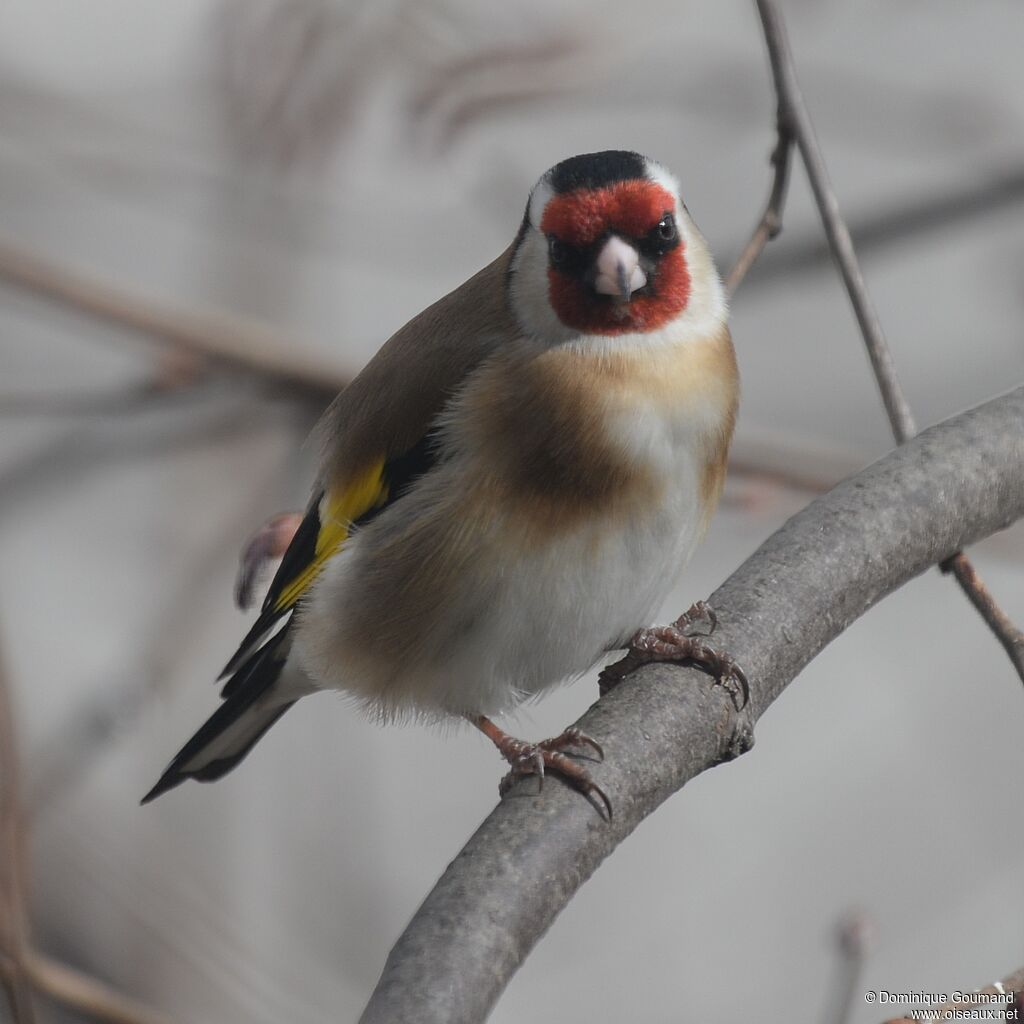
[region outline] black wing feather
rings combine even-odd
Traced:
[[[319,508],[325,492],[321,489],[314,496],[301,523],[283,557],[270,585],[259,616],[217,679],[231,676],[220,694],[227,699],[241,684],[236,681],[243,676],[247,657],[283,617],[290,615],[295,607],[277,608],[276,604],[281,594],[306,568],[315,558],[317,541],[321,526]],[[416,481],[438,462],[437,428],[433,428],[407,452],[386,461],[381,475],[387,488],[387,499],[366,512],[353,523],[354,529],[364,526],[406,494]]]

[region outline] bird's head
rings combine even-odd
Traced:
[[[681,202],[677,180],[659,164],[631,151],[608,151],[571,157],[547,171],[532,190],[510,265],[509,288],[512,309],[526,333],[551,343],[594,336],[615,337],[660,335],[687,322],[700,331],[726,318],[721,284],[706,245]]]

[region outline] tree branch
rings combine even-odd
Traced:
[[[765,246],[781,229],[781,214],[785,199],[789,153],[794,143],[800,151],[833,259],[846,288],[896,441],[901,444],[916,433],[916,424],[896,372],[895,363],[876,312],[871,303],[849,231],[839,211],[839,206],[796,74],[784,25],[774,0],[755,0],[766,42],[777,103],[777,143],[772,159],[775,169],[771,191],[766,210],[751,239],[727,278],[727,288],[733,293]],[[1024,683],[1024,635],[1004,614],[965,555],[959,553],[941,568],[954,575],[962,589],[1011,658],[1012,665]]]
[[[320,358],[307,347],[286,338],[267,326],[220,312],[198,312],[171,308],[137,295],[123,287],[60,265],[0,238],[0,279],[73,307],[99,320],[135,329],[159,341],[302,388],[325,402],[335,395],[350,379],[335,362]]]
[[[840,968],[836,995],[829,1004],[825,1020],[831,1024],[848,1024],[857,1003],[857,985],[862,975],[867,956],[870,934],[872,930],[870,922],[861,912],[851,912],[842,919],[837,930],[836,937],[840,955]]]
[[[39,953],[32,947],[28,910],[27,861],[28,827],[20,791],[17,743],[8,682],[0,651],[0,982],[6,991],[13,1024],[34,1024],[37,1018],[32,995],[35,990],[64,1005],[78,1009],[95,1019],[115,1024],[168,1024],[167,1018],[84,973]]]
[[[828,643],[888,593],[966,545],[1005,527],[1024,513],[1024,393],[1022,388],[930,429],[810,504],[764,543],[710,598],[720,622],[714,639],[745,667],[752,683],[748,712],[737,717],[726,694],[699,670],[664,663],[644,667],[590,709],[576,724],[605,747],[607,758],[592,773],[615,805],[615,821],[606,824],[579,794],[551,778],[539,798],[529,780],[511,790],[450,865],[395,946],[362,1019],[363,1024],[408,1020],[465,1024],[482,1021],[516,969],[573,894],[639,822],[695,775],[744,750],[753,724],[800,670]]]
[[[1024,679],[1024,634],[999,607],[974,567],[964,554],[958,553],[941,565],[942,570],[953,574],[970,600],[1002,645],[1019,675]]]
[[[966,223],[1003,213],[1008,218],[1020,215],[1016,208],[1024,204],[1024,166],[1000,164],[973,171],[971,179],[936,188],[923,194],[903,193],[877,197],[868,208],[861,209],[855,218],[846,217],[858,253],[863,259],[866,253],[881,253],[893,247],[928,243],[928,235],[943,234],[947,237]],[[796,275],[822,272],[831,258],[827,241],[810,227],[791,234],[789,248],[774,255],[772,261],[759,265],[757,274],[749,283],[750,289],[775,287],[780,280],[792,281]]]
[[[897,375],[893,358],[876,312],[871,303],[848,229],[843,219],[798,81],[783,22],[773,0],[756,0],[763,27],[779,103],[785,110],[787,124],[803,160],[833,258],[845,286],[860,329],[894,434],[899,443],[916,434],[916,425]]]
[[[781,232],[783,211],[788,190],[790,165],[794,138],[791,111],[792,102],[788,92],[788,79],[784,73],[783,62],[787,52],[779,43],[781,36],[781,23],[774,19],[774,12],[759,5],[764,30],[768,43],[768,52],[776,98],[776,144],[771,156],[773,179],[765,210],[749,241],[727,276],[725,286],[729,295],[734,294],[767,244]]]
[[[24,973],[34,989],[64,1006],[74,1008],[94,1020],[115,1024],[170,1024],[170,1019],[90,976],[82,972],[34,951],[29,951],[24,962]],[[0,974],[7,974],[0,965]]]

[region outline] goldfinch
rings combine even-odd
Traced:
[[[291,537],[257,620],[224,670],[223,704],[171,762],[144,802],[191,778],[207,782],[230,772],[295,700],[319,690],[341,690],[379,718],[466,719],[490,737],[517,775],[553,771],[612,808],[570,749],[601,749],[575,729],[539,744],[516,740],[491,720],[567,678],[581,675],[611,651],[632,645],[626,668],[653,657],[689,657],[704,662],[720,677],[746,684],[738,667],[688,632],[702,605],[670,627],[641,628],[663,601],[708,525],[721,493],[738,400],[738,377],[723,288],[707,246],[680,198],[678,182],[663,166],[634,152],[609,151],[572,157],[549,169],[532,189],[516,239],[496,260],[402,327],[330,406],[317,429],[323,458],[311,501],[302,520],[273,520],[256,553],[280,553],[282,522]],[[603,686],[615,683],[622,670],[603,675]]]

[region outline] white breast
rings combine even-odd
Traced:
[[[301,619],[296,651],[305,670],[322,685],[351,691],[386,715],[500,713],[568,677],[583,673],[611,648],[621,645],[656,612],[689,558],[701,531],[699,436],[691,421],[644,406],[609,416],[608,433],[638,458],[654,466],[665,484],[660,497],[624,525],[591,518],[548,543],[511,553],[500,511],[486,525],[473,525],[472,556],[454,591],[449,580],[436,601],[409,611],[407,643],[390,658],[378,651],[369,659],[361,637],[346,635],[346,610],[374,591],[367,583],[379,559],[389,557],[385,516],[431,516],[438,523],[437,544],[445,543],[444,523],[461,514],[456,501],[438,515],[438,496],[459,494],[455,479],[466,470],[454,464],[435,472],[431,487],[415,490],[354,539],[349,548],[333,560],[313,592]],[[394,614],[394,606],[381,609],[381,616]]]
[[[651,466],[664,485],[661,497],[632,518],[628,524],[610,531],[600,522],[589,525],[575,537],[560,544],[558,557],[550,565],[540,566],[519,585],[526,605],[542,602],[545,575],[553,588],[557,580],[567,580],[574,599],[563,608],[548,610],[554,620],[562,614],[573,637],[550,635],[558,630],[545,631],[550,649],[537,651],[537,660],[562,669],[559,676],[586,671],[611,645],[624,643],[638,628],[649,623],[681,573],[700,538],[704,516],[700,495],[702,467],[698,434],[684,417],[665,414],[651,405],[612,415],[608,432],[637,460]],[[539,667],[532,684],[542,689],[547,671]]]

